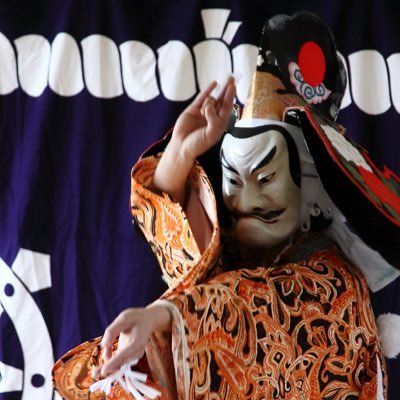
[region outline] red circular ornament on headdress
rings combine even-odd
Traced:
[[[326,64],[325,57],[323,52],[320,46],[316,43],[312,41],[307,41],[309,42],[304,43],[300,49],[298,57],[298,65],[303,78],[310,86],[315,87],[319,85],[323,82],[325,76]]]

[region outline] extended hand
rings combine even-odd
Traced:
[[[106,376],[118,370],[124,364],[132,360],[143,356],[146,346],[152,333],[158,330],[168,329],[170,325],[170,315],[168,309],[163,305],[153,305],[146,308],[130,308],[122,312],[106,329],[101,343],[103,348],[103,365],[92,371],[93,377]],[[112,350],[114,341],[119,337],[118,348],[113,354]]]

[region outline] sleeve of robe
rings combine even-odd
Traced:
[[[170,288],[162,297],[165,298],[203,281],[211,273],[214,266],[217,262],[220,250],[220,235],[214,194],[209,181],[202,168],[196,162],[189,176],[187,186],[188,190],[185,211],[180,204],[172,201],[166,193],[157,193],[149,189],[159,157],[149,157],[141,160],[135,165],[132,171],[131,210],[134,222],[144,235],[158,261],[165,280]]]
[[[151,156],[140,160],[132,169],[131,210],[134,222],[141,231],[157,259],[164,278],[169,288],[157,303],[164,303],[168,308],[172,316],[172,326],[171,333],[157,333],[153,335],[146,350],[147,360],[154,377],[162,392],[161,399],[187,399],[189,395],[190,375],[188,360],[188,348],[185,332],[185,324],[180,310],[174,303],[173,298],[179,298],[180,293],[212,276],[214,271],[218,270],[217,266],[220,250],[220,234],[213,191],[209,181],[202,168],[196,163],[192,169],[187,182],[187,198],[185,210],[165,193],[157,193],[149,188],[160,157]],[[191,226],[196,226],[194,233]]]

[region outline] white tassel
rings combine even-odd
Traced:
[[[133,395],[136,400],[144,400],[143,394],[151,399],[154,399],[162,394],[159,391],[149,386],[144,385],[148,375],[137,371],[132,371],[130,367],[137,364],[138,360],[136,359],[128,363],[121,366],[119,370],[105,378],[93,383],[90,387],[90,393],[99,390],[103,391],[107,395],[111,393],[111,387],[118,382],[125,391]]]
[[[377,322],[380,340],[381,340],[383,351],[387,358],[395,358],[400,352],[400,337],[399,333],[400,329],[400,315],[391,313],[381,314],[377,319]]]

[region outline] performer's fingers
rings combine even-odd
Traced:
[[[210,96],[205,99],[201,108],[201,113],[205,118],[206,116],[206,109],[212,110],[216,110],[215,109],[216,100],[212,97]]]
[[[229,117],[232,111],[233,104],[236,93],[236,87],[234,83],[234,81],[230,81],[227,86],[225,91],[224,92],[224,96],[221,102],[221,104],[220,108],[218,112],[219,117],[224,120],[228,120]]]
[[[206,139],[210,145],[214,145],[220,139],[224,132],[224,128],[221,124],[221,121],[217,114],[215,106],[210,106],[205,109],[205,117],[207,121],[207,128],[205,133],[207,137]]]
[[[200,92],[192,103],[191,106],[197,107],[200,108],[202,107],[204,102],[214,89],[217,85],[217,83],[216,81],[212,81],[205,89]]]
[[[101,376],[107,376],[115,372],[123,365],[135,359],[138,359],[142,357],[144,353],[144,349],[141,348],[141,345],[137,345],[134,341],[128,349],[124,349],[124,351],[118,352],[118,350],[114,353],[112,357],[108,361],[104,363],[101,369]]]
[[[226,92],[231,85],[235,83],[235,79],[234,76],[229,76],[226,81],[222,89],[218,95],[217,98],[218,103],[222,103],[225,96]]]
[[[202,110],[202,115],[205,117],[210,128],[212,128],[216,122],[217,115],[216,104],[216,100],[214,99],[210,99],[209,101],[207,100]]]
[[[103,358],[106,359],[110,358],[112,353],[112,347],[114,342],[121,333],[132,328],[134,321],[131,315],[129,319],[126,312],[123,312],[107,327],[105,331],[102,339],[101,344],[104,350],[103,353]]]

